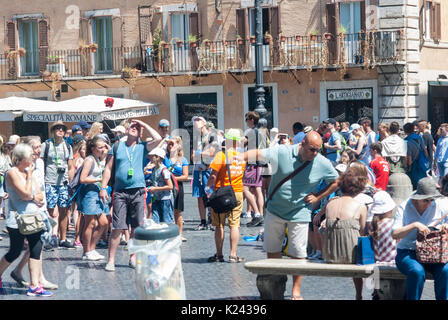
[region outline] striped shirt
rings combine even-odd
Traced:
[[[394,263],[395,257],[397,253],[396,249],[397,245],[395,240],[392,237],[392,228],[394,221],[393,219],[384,219],[378,222],[378,238],[373,240],[374,244],[375,259],[377,263]]]

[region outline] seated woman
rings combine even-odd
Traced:
[[[422,178],[418,183],[417,190],[412,194],[406,202],[398,206],[392,229],[392,237],[399,241],[397,247],[397,254],[395,260],[398,270],[407,276],[406,281],[406,299],[411,300],[420,300],[425,282],[426,270],[433,274],[434,280],[435,298],[438,300],[447,300],[448,292],[448,268],[447,264],[438,263],[430,264],[421,263],[417,260],[416,253],[416,242],[417,232],[426,235],[430,233],[429,226],[434,226],[443,216],[442,223],[442,228],[448,228],[447,224],[447,217],[443,217],[445,213],[448,213],[448,200],[445,198],[440,198],[441,195],[437,189],[435,180],[431,177]]]
[[[328,263],[347,264],[352,264],[356,263],[356,248],[359,236],[364,235],[365,231],[367,210],[366,206],[360,203],[353,198],[365,189],[366,177],[359,176],[349,169],[342,175],[338,184],[341,192],[342,196],[333,200],[329,201],[324,210],[327,218],[322,222],[322,227],[324,228],[323,255],[324,260]],[[363,282],[361,278],[353,278],[356,291],[356,300],[362,300],[362,290]]]

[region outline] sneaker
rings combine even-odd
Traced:
[[[241,218],[247,218],[252,217],[252,213],[254,212],[244,212],[241,214]]]
[[[307,259],[312,259],[312,258],[316,253],[315,249],[314,251],[313,249],[311,252],[307,257]]]
[[[210,224],[208,224],[207,227],[208,230],[215,231],[215,227]]]
[[[3,287],[2,280],[1,276],[0,279],[0,295],[6,295],[6,291]]]
[[[23,279],[23,278],[21,275],[20,277],[18,276],[12,271],[10,274],[11,278],[16,281],[17,284],[21,287],[26,287],[30,286],[30,283]]]
[[[102,255],[95,250],[92,250],[91,253],[91,255],[93,255],[101,260],[105,259],[105,256]]]
[[[122,239],[121,238],[120,243],[119,245],[126,246],[127,244],[128,243],[124,240]]]
[[[130,259],[129,262],[129,267],[133,269],[137,268],[136,267],[136,259]]]
[[[96,248],[100,249],[104,249],[108,248],[108,244],[104,241],[101,239],[100,239],[97,244],[96,247]]]
[[[31,286],[30,286],[27,292],[27,295],[30,296],[36,296],[49,297],[53,296],[53,293],[44,289],[42,286],[39,286],[33,289],[32,290]]]
[[[77,248],[82,248],[82,243],[79,241],[74,241],[74,246]]]
[[[106,265],[105,270],[109,272],[114,272],[115,270],[115,264],[113,263],[108,262]]]
[[[59,243],[59,247],[67,249],[75,249],[75,248],[74,244],[67,240],[61,240]]]
[[[195,229],[196,231],[207,230],[207,225],[205,224],[199,224]]]
[[[259,217],[254,217],[250,222],[245,225],[248,227],[254,227],[258,226],[263,225],[264,220],[263,216],[257,216]]]
[[[322,260],[322,252],[318,250],[316,250],[315,254],[309,257],[308,259],[311,260]]]
[[[84,254],[82,259],[84,260],[91,261],[97,261],[105,258],[103,257],[105,256],[100,255],[94,250],[93,250]]]
[[[41,281],[41,285],[44,289],[49,290],[56,290],[58,289],[58,285],[56,284],[54,284],[47,280],[46,280],[42,282]]]

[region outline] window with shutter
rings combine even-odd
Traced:
[[[243,44],[239,45],[238,46],[238,47],[239,64],[243,64],[238,67],[242,67],[246,64],[248,52],[247,38],[248,38],[247,26],[248,20],[247,16],[248,16],[246,8],[242,8],[240,9],[236,9],[236,20],[237,34],[237,38],[239,37],[243,40]]]
[[[441,38],[441,7],[440,3],[434,3],[435,7],[435,40],[439,41]]]
[[[49,48],[48,49],[49,44],[48,37],[48,21],[46,20],[39,20],[38,23],[38,35],[39,39],[38,40],[39,46],[38,50],[39,58],[39,72],[43,72],[46,68],[48,52]]]
[[[440,3],[431,2],[426,0],[427,10],[430,13],[426,16],[429,16],[429,23],[426,24],[429,25],[429,37],[433,40],[438,42],[441,38],[441,11]]]
[[[31,76],[39,74],[39,40],[38,21],[33,19],[29,20],[23,20],[19,21],[18,25],[19,37],[19,46],[27,51],[26,52],[25,56],[20,58],[21,71],[21,75],[27,76]]]
[[[327,18],[326,16],[327,26],[327,32],[334,36],[328,41],[328,54],[329,52],[328,63],[333,64],[337,63],[338,59],[338,49],[337,32],[337,28],[339,24],[339,3],[331,3],[326,5],[326,10]]]
[[[16,24],[13,22],[8,22],[7,25],[7,34],[6,36],[7,40],[7,44],[10,48],[11,50],[15,50],[16,48]]]
[[[278,40],[281,32],[280,7],[270,7],[269,10],[270,21],[269,22],[270,32],[269,32],[272,37],[273,45],[273,61],[274,65],[280,65],[279,42]]]

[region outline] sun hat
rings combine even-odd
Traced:
[[[233,129],[228,129],[224,135],[226,139],[227,139],[235,141],[240,141],[242,137],[241,138],[241,133],[239,129],[237,129],[231,128]]]
[[[347,165],[342,163],[339,163],[339,164],[335,166],[335,169],[339,172],[344,173],[347,169]]]
[[[114,128],[110,130],[112,131],[110,132],[119,132],[124,134],[126,132],[126,128],[125,130],[124,126],[119,125]]]
[[[159,127],[166,127],[170,126],[170,124],[168,120],[164,119],[163,119],[159,121]]]
[[[50,128],[50,131],[53,131],[56,126],[60,126],[64,127],[64,131],[67,131],[67,126],[60,120],[58,120],[58,121],[52,124]]]
[[[148,155],[155,155],[161,158],[162,159],[164,159],[166,157],[166,153],[164,149],[158,147],[156,148],[155,148],[151,151],[150,151]]]
[[[205,123],[207,123],[207,122],[204,117],[200,116],[193,116],[192,118],[192,122],[196,121],[197,120],[201,120]]]
[[[311,126],[306,126],[303,131],[306,135],[308,133],[312,131],[313,131],[313,127]]]
[[[91,125],[85,121],[83,120],[80,121],[76,124],[78,125],[83,129],[90,129],[91,127]]]
[[[414,192],[410,195],[410,199],[417,200],[421,200],[433,198],[437,198],[442,196],[440,192],[438,190],[436,181],[431,177],[426,177],[419,180],[416,191]]]
[[[355,123],[351,125],[350,128],[349,133],[351,133],[356,129],[360,129],[361,127],[359,124]]]
[[[371,214],[383,214],[387,212],[391,211],[396,207],[396,203],[395,202],[389,194],[385,191],[377,191],[373,197],[374,202],[373,203],[370,210]]]
[[[9,139],[7,143],[8,144],[12,145],[16,145],[20,138],[18,135],[11,135],[9,138]]]

